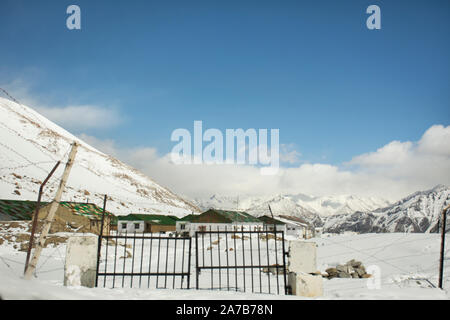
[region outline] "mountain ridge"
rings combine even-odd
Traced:
[[[438,185],[430,189],[415,192],[403,198],[389,206],[366,212],[356,212],[346,215],[331,217],[324,225],[324,230],[333,233],[340,233],[350,231],[365,233],[372,232],[421,232],[428,233],[439,232],[439,222],[443,208],[450,204],[450,188],[444,185]]]

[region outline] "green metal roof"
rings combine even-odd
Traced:
[[[192,214],[188,214],[190,215],[187,215],[177,220],[180,221],[191,221],[191,222],[199,215]]]
[[[121,221],[144,221],[149,222],[155,225],[176,225],[176,220],[169,216],[164,215],[146,214],[128,214],[130,215],[122,216],[118,216],[118,220]]]
[[[285,223],[283,222],[268,216],[262,216],[258,218],[260,220],[266,224],[270,224],[285,225]]]
[[[7,220],[9,217],[9,220],[31,220],[37,205],[37,201],[8,200],[0,200],[0,220]],[[73,214],[85,216],[94,216],[99,218],[103,215],[103,210],[94,204],[90,203],[82,203],[62,201],[60,205],[70,210]],[[41,209],[51,203],[49,202],[41,202]],[[105,215],[114,217],[112,213],[106,211]]]
[[[36,208],[37,202],[35,201],[8,200],[0,200],[0,220],[31,220],[34,212]],[[41,205],[44,206],[48,204],[47,202],[41,202]]]
[[[103,209],[94,204],[90,203],[86,203],[66,202],[59,202],[62,206],[67,208],[75,214],[86,216],[97,216],[101,218],[103,214]],[[113,214],[105,210],[105,216],[109,216]]]
[[[203,213],[204,214],[210,212],[216,213],[225,218],[231,222],[261,222],[260,220],[253,216],[245,212],[241,211],[233,211],[225,210],[213,209],[209,209],[209,210]]]
[[[60,202],[60,205],[70,210],[73,214],[85,216],[90,217],[94,217],[101,220],[103,213],[103,209],[92,203],[85,203],[69,202],[63,201],[65,202]],[[110,216],[111,218],[111,225],[117,225],[117,218],[111,213],[105,210],[105,217]]]

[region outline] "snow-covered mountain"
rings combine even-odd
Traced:
[[[234,197],[214,195],[205,200],[197,199],[194,201],[200,208],[207,209],[211,207],[234,210],[244,210],[253,215],[258,216],[270,214],[269,208],[269,204],[274,215],[290,215],[300,217],[317,226],[321,226],[324,220],[333,215],[341,215],[351,213],[358,211],[368,211],[389,205],[390,203],[384,199],[372,197],[367,198],[351,195],[328,196],[318,197],[301,194],[287,194],[285,195],[281,194],[274,196],[267,196],[263,197],[247,196]]]
[[[296,198],[296,202],[301,205],[312,209],[323,217],[327,217],[335,215],[347,214],[359,211],[369,211],[388,206],[390,202],[382,198],[374,197],[364,197],[353,195],[339,195],[331,196],[313,197],[302,195],[298,195]]]
[[[58,160],[63,162],[45,187],[44,202],[52,199],[55,193],[67,159],[71,144],[74,140],[80,144],[70,176],[62,200],[71,201],[88,201],[101,205],[104,194],[108,195],[107,209],[116,214],[143,213],[169,214],[180,216],[201,211],[198,207],[178,196],[135,169],[112,157],[97,150],[41,115],[32,109],[7,99],[0,97],[0,198],[5,199],[36,200],[40,184],[46,177]],[[81,116],[73,121],[84,121]]]
[[[417,192],[387,207],[367,212],[357,212],[350,214],[330,217],[326,222],[324,226],[325,231],[337,233],[346,231],[367,232],[434,232],[438,231],[438,224],[443,208],[450,204],[450,190],[447,186],[439,185],[430,190]]]
[[[267,215],[271,215],[270,209],[274,216],[282,215],[286,215],[298,217],[302,218],[306,221],[316,226],[322,226],[323,222],[319,214],[312,209],[308,207],[303,206],[296,202],[294,197],[285,195],[279,195],[275,197],[266,201],[264,201],[257,205],[247,209],[247,212],[253,215],[258,216]]]
[[[253,207],[257,206],[263,202],[270,200],[272,197],[245,196],[229,196],[213,194],[213,195],[207,198],[197,198],[192,201],[202,210],[206,210],[210,208],[222,209],[235,210],[246,210]]]

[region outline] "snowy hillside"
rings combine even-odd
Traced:
[[[450,188],[440,185],[430,190],[417,192],[387,207],[368,212],[357,212],[347,215],[331,217],[325,224],[325,229],[329,232],[358,231],[356,232],[436,232],[440,215],[444,207],[450,204]]]
[[[45,188],[44,201],[48,201],[54,196],[68,156],[70,145],[74,140],[80,143],[73,168],[63,198],[67,201],[88,201],[102,205],[102,199],[105,193],[110,197],[106,208],[115,214],[144,213],[152,213],[169,214],[180,216],[199,211],[197,207],[174,194],[135,169],[110,156],[97,150],[39,114],[30,108],[0,97],[0,199],[36,200],[40,184],[46,177],[58,160],[63,162]],[[82,115],[73,121],[83,121]]]

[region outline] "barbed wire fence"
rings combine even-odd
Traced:
[[[404,282],[411,281],[426,282],[429,288],[437,288],[439,256],[439,249],[438,245],[439,239],[439,234],[434,233],[427,236],[419,233],[417,239],[406,239],[417,234],[411,233],[404,233],[399,237],[387,244],[367,247],[360,249],[353,247],[360,241],[380,237],[380,234],[367,234],[367,236],[360,234],[358,239],[350,239],[342,241],[337,241],[333,240],[329,237],[321,238],[322,246],[338,246],[349,250],[325,256],[327,260],[333,257],[340,257],[355,254],[361,255],[367,258],[366,262],[371,260],[379,265],[385,265],[399,271],[399,277],[403,279],[399,281],[393,277],[382,278],[381,285],[396,286],[401,287]],[[436,247],[429,251],[406,255],[397,255],[393,257],[385,258],[381,258],[376,255],[383,252],[389,248],[397,247],[402,248],[402,245],[417,242],[425,242],[432,239],[436,241]],[[400,266],[397,261],[412,258],[417,258],[423,257],[427,264],[416,264],[414,269],[407,269],[404,265]],[[362,287],[357,284],[351,284],[339,286],[339,290],[350,290]],[[450,248],[446,247],[445,254],[445,260],[450,260],[449,256]]]

